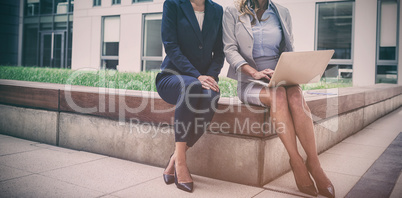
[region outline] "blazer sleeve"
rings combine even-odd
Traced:
[[[215,77],[213,78],[218,79],[218,76],[223,66],[225,55],[223,51],[222,31],[222,14],[220,16],[220,17],[218,34],[215,41],[213,49],[213,58],[211,63],[207,72],[207,75],[210,76]],[[220,7],[220,12],[221,14],[222,12],[222,7]]]
[[[288,9],[286,9],[286,14],[287,12],[286,16],[287,16],[285,21],[288,26],[289,36],[289,40],[291,47],[291,51],[294,51],[295,50],[294,43],[293,30],[292,19],[290,13]]]
[[[186,56],[184,56],[182,52],[178,43],[177,34],[177,7],[173,1],[166,0],[163,5],[162,26],[161,30],[162,37],[162,41],[164,45],[166,54],[176,67],[183,74],[188,75],[197,78],[201,75],[199,71],[192,65]]]
[[[247,64],[247,62],[242,56],[239,52],[239,48],[236,37],[235,36],[235,25],[236,21],[235,16],[231,13],[231,9],[237,9],[233,7],[227,7],[225,10],[223,17],[223,34],[224,52],[226,56],[227,61],[230,65],[232,67],[237,71],[242,65]]]

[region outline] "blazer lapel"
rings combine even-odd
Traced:
[[[180,5],[186,17],[190,23],[193,28],[195,33],[200,41],[201,43],[202,41],[202,37],[201,30],[200,30],[198,22],[195,16],[194,10],[189,0],[181,0],[181,5]]]
[[[284,23],[283,18],[285,13],[281,12],[283,10],[279,10],[276,6],[274,2],[271,2],[273,6],[273,8],[279,19],[283,30],[284,32],[284,36],[287,38],[284,40],[288,41],[285,43],[288,43],[290,35],[288,28],[287,23]]]
[[[205,3],[205,10],[203,26],[202,31],[203,38],[205,38],[207,35],[211,27],[214,27],[214,23],[215,25],[216,21],[214,21],[215,12],[214,7],[210,1],[211,0],[206,0]]]
[[[251,37],[252,39],[253,37],[252,28],[251,26],[251,22],[249,17],[250,16],[246,14],[241,16],[240,15],[240,19],[242,24],[247,31]]]

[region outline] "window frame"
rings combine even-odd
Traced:
[[[163,43],[161,43],[162,51],[162,55],[161,57],[157,56],[144,56],[145,52],[145,34],[146,28],[145,30],[146,15],[160,15],[160,20],[162,20],[162,12],[156,12],[152,13],[144,13],[142,14],[141,37],[141,57],[140,59],[141,71],[147,71],[145,66],[144,61],[163,61],[166,55]]]
[[[122,0],[112,0],[112,5],[121,5],[121,1]],[[119,1],[120,1],[120,2],[116,2]]]
[[[352,70],[353,68],[354,52],[354,48],[355,28],[355,1],[353,0],[347,0],[343,1],[334,1],[326,2],[328,1],[322,2],[316,2],[315,9],[315,26],[314,45],[314,50],[317,50],[318,46],[318,32],[319,12],[319,6],[320,4],[331,3],[333,3],[352,2],[352,18],[351,47],[351,58],[349,59],[331,59],[329,63],[329,65],[352,65]]]
[[[149,3],[154,1],[152,0],[132,0],[132,4],[137,3]]]
[[[106,16],[102,16],[101,27],[101,39],[100,46],[101,44],[100,51],[100,64],[99,68],[102,69],[107,69],[103,67],[103,60],[117,60],[119,63],[120,47],[120,42],[121,20],[121,16],[119,15],[108,15]],[[104,31],[105,19],[109,17],[119,17],[119,52],[117,56],[105,56],[103,55],[104,47]],[[118,70],[118,67],[116,67],[116,70]],[[117,66],[119,65],[118,63]]]
[[[102,0],[93,0],[93,7],[101,7],[102,3]]]
[[[381,60],[380,58],[381,28],[381,6],[382,0],[378,0],[377,3],[377,13],[376,34],[376,54],[375,75],[375,82],[377,85],[378,75],[378,67],[385,66],[396,66],[396,82],[398,82],[399,77],[398,73],[399,65],[398,67],[399,59],[399,43],[400,35],[399,37],[400,29],[400,0],[396,0],[397,2],[397,30],[396,37],[397,35],[396,42],[396,52],[395,50],[396,55],[395,60]]]

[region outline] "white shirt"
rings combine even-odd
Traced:
[[[200,27],[201,32],[202,30],[203,23],[204,17],[204,11],[200,12],[201,11],[194,11],[195,13],[195,15]]]

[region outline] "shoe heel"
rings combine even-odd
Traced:
[[[193,189],[193,182],[185,183],[179,183],[177,178],[176,169],[175,170],[175,174],[174,181],[178,189],[188,192],[192,193]]]
[[[171,184],[175,182],[174,179],[175,181],[175,177],[174,175],[164,174],[163,175],[163,179],[166,184],[167,185]],[[165,169],[166,171],[167,166],[168,166],[173,155],[173,153],[170,157]]]

